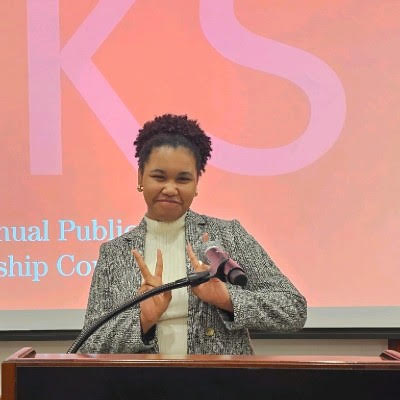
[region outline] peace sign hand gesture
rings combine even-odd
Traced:
[[[233,305],[227,288],[225,284],[217,278],[212,278],[207,282],[191,288],[192,292],[201,300],[229,312],[233,312]],[[210,266],[202,263],[198,260],[190,244],[188,242],[186,249],[192,266],[195,272],[198,272],[208,270]],[[202,238],[203,242],[208,242],[208,233],[204,233]]]
[[[143,333],[147,333],[150,328],[157,323],[161,316],[166,310],[172,298],[171,290],[151,297],[149,299],[145,300],[140,303],[140,320]],[[154,288],[162,285],[163,262],[161,250],[157,249],[157,261],[154,275],[151,274],[143,258],[137,250],[132,250],[133,255],[141,272],[143,279],[142,284],[139,290],[139,293],[143,293]]]

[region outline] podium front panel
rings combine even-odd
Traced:
[[[400,399],[400,371],[370,370],[288,369],[239,368],[143,367],[17,367],[17,400],[28,400],[45,399],[49,400],[86,399],[100,400],[105,399],[127,399],[156,400],[166,399],[214,400],[218,399],[257,400],[290,398],[295,399]]]

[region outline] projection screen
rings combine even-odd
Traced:
[[[308,327],[400,327],[399,239],[400,235],[400,164],[399,159],[400,49],[400,2],[385,0],[296,1],[238,0],[165,1],[149,0],[22,0],[0,3],[1,22],[0,49],[1,92],[0,115],[0,330],[80,329],[100,244],[129,230],[139,223],[146,210],[141,194],[136,191],[137,167],[132,143],[144,122],[164,113],[185,114],[197,121],[213,139],[214,152],[191,209],[198,212],[226,219],[237,219],[259,242],[308,300],[309,312]]]

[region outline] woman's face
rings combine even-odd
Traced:
[[[148,209],[146,214],[149,218],[160,221],[174,221],[183,215],[189,208],[196,193],[198,179],[197,174],[195,158],[191,151],[183,147],[174,148],[169,146],[163,146],[152,149],[149,158],[145,164],[143,171],[139,171],[138,183],[143,186],[143,194]]]

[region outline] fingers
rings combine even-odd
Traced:
[[[136,249],[131,251],[134,256],[141,272],[143,279],[143,284],[149,285],[151,287],[156,287],[161,285],[162,283],[161,275],[160,276],[156,275],[152,275],[147,266],[143,258],[137,250]],[[161,273],[162,275],[162,256],[161,258],[157,253],[157,263],[158,265],[161,261]],[[160,265],[158,269],[160,270]],[[161,252],[160,251],[160,256],[161,256]]]
[[[209,240],[209,236],[208,232],[204,232],[202,236],[202,240],[204,243],[208,241]]]
[[[152,288],[151,286],[144,284],[145,285],[141,285],[138,291],[138,294],[142,294],[148,291],[149,290],[153,289]]]
[[[197,259],[197,258],[194,252],[193,251],[192,247],[189,242],[186,247],[188,255],[190,261],[192,266],[196,272],[203,271],[208,269],[207,266]]]
[[[162,253],[160,249],[157,249],[157,258],[155,272],[155,276],[162,278],[163,268],[163,264]]]
[[[187,243],[187,244],[186,248],[189,259],[192,266],[195,270],[196,271],[198,270],[199,264],[197,259],[194,253],[191,245],[189,244],[191,243]]]
[[[143,277],[145,281],[151,281],[152,276],[143,258],[137,250],[132,250],[132,253],[135,258],[135,259]]]

